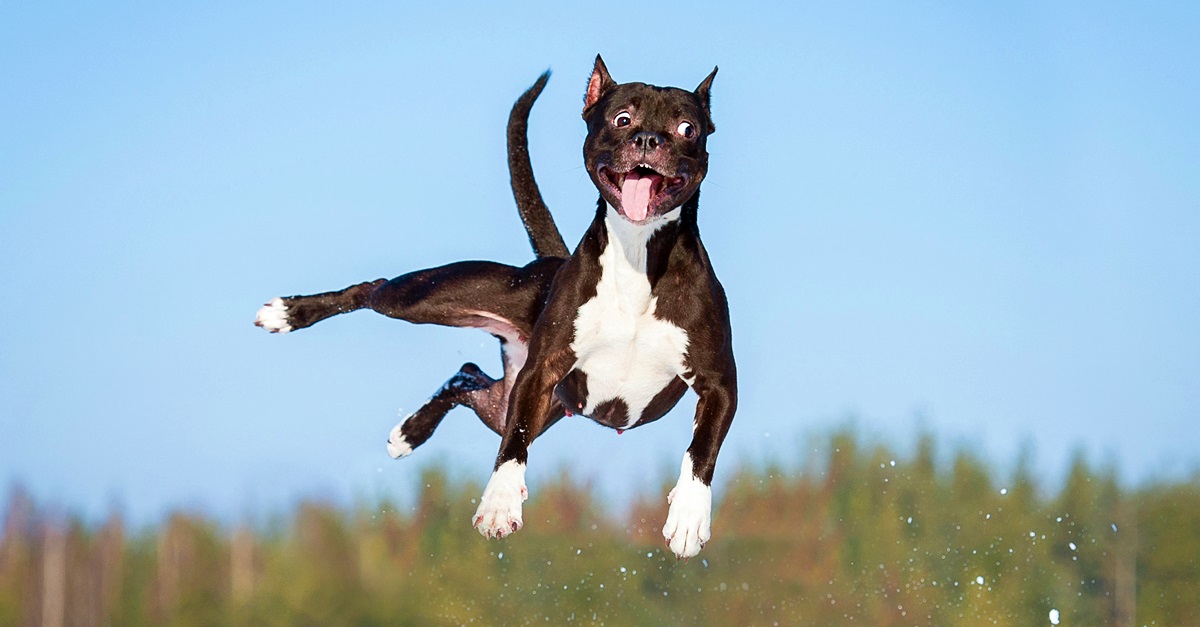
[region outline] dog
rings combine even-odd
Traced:
[[[598,54],[585,92],[583,115],[587,128],[583,151],[586,169],[599,194],[595,217],[572,254],[567,249],[534,180],[526,136],[529,111],[550,77],[547,71],[515,102],[508,124],[509,164],[513,193],[537,259],[522,268],[484,261],[464,261],[321,294],[271,299],[258,313],[255,325],[283,334],[341,313],[365,309],[410,322],[482,329],[500,339],[504,374],[496,380],[468,362],[422,406],[391,430],[386,448],[393,459],[409,455],[429,438],[450,408],[466,405],[503,440],[472,523],[483,536],[498,539],[521,529],[528,447],[539,434],[565,416],[580,415],[622,432],[657,420],[673,408],[690,386],[698,395],[691,443],[684,454],[678,482],[671,491],[663,537],[678,559],[696,555],[711,536],[711,487],[717,455],[734,417],[737,401],[736,371],[727,301],[699,235],[697,217],[700,185],[707,173],[706,138],[715,131],[710,112],[710,92],[716,68],[693,91],[634,82],[617,84]]]

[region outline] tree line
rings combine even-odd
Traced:
[[[660,535],[670,478],[664,477],[662,492],[638,497],[619,520],[597,504],[586,482],[567,476],[533,491],[523,531],[503,541],[483,541],[468,523],[481,487],[437,467],[424,468],[418,500],[404,509],[385,500],[346,507],[307,501],[265,523],[232,526],[198,512],[176,512],[150,528],[130,529],[116,513],[100,524],[48,513],[18,487],[8,495],[0,548],[0,625],[521,625],[525,624],[658,625],[1191,625],[1200,617],[1200,478],[1171,479],[1125,489],[1111,469],[1096,469],[1080,456],[1054,491],[1033,476],[1025,459],[1002,479],[969,452],[960,451],[941,464],[931,437],[922,437],[906,458],[846,431],[830,436],[827,455],[798,468],[776,463],[739,469],[717,494],[712,541],[695,559],[680,563],[664,546]]]

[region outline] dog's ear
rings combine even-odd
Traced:
[[[714,67],[714,69],[700,84],[694,92],[702,104],[707,120],[707,134],[715,133],[715,126],[711,118],[711,107],[710,109],[711,99],[710,93],[712,83],[719,68]]]
[[[609,91],[617,85],[610,75],[599,53],[596,58],[593,72],[589,80],[587,90],[585,94],[584,103],[583,116],[586,118],[589,112],[596,103]]]

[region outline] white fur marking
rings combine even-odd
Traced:
[[[519,340],[509,341],[502,347],[502,353],[506,368],[505,374],[507,379],[515,380],[516,375],[523,367],[527,361],[528,353],[528,344]]]
[[[276,297],[263,306],[256,314],[256,325],[261,327],[273,333],[286,333],[293,329],[288,322],[287,308],[282,299],[283,298]]]
[[[407,441],[401,430],[408,418],[398,424],[391,430],[387,443],[387,450],[389,455],[394,459],[398,459],[408,456],[413,452],[413,448]]]
[[[679,558],[690,558],[698,553],[711,536],[710,524],[711,520],[711,488],[695,476],[690,454],[685,453],[678,482],[668,495],[669,511],[666,523],[663,529],[663,535],[673,553]]]
[[[474,527],[484,536],[490,538],[502,538],[520,529],[523,524],[522,515],[522,503],[529,497],[524,479],[526,465],[510,459],[494,471],[481,497],[479,505],[473,519]]]
[[[515,379],[516,374],[523,368],[528,356],[528,344],[522,340],[514,324],[508,320],[489,312],[479,311],[469,311],[468,314],[494,321],[494,323],[482,325],[477,327],[493,335],[504,338],[502,352],[505,364],[507,378]]]
[[[587,375],[588,403],[582,413],[588,415],[601,403],[618,397],[624,400],[629,411],[627,427],[635,425],[650,402],[671,380],[685,371],[684,362],[688,344],[687,332],[677,326],[655,316],[657,298],[652,295],[646,272],[647,244],[654,233],[668,222],[678,219],[681,211],[677,208],[646,224],[634,224],[622,217],[610,205],[606,219],[608,241],[599,258],[602,272],[595,297],[580,307],[575,322],[575,337],[571,347],[577,358],[575,367]]]

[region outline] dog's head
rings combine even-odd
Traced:
[[[706,137],[716,130],[710,116],[710,89],[717,68],[693,91],[635,83],[618,84],[611,78],[601,58],[597,56],[594,70],[588,85],[583,113],[588,129],[584,150],[586,168],[603,198],[629,221],[640,223],[648,221],[681,205],[695,193],[707,171]]]

